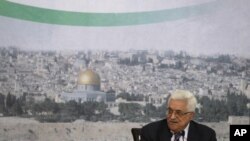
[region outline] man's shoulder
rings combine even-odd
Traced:
[[[195,121],[191,121],[190,123],[192,127],[193,127],[199,130],[200,131],[213,132],[215,132],[212,128],[204,124],[199,123]]]
[[[149,123],[142,127],[141,132],[142,137],[145,138],[154,138],[156,141],[158,136],[163,134],[167,134],[167,132],[169,129],[167,127],[167,123],[166,119],[163,119],[161,120]]]
[[[163,120],[160,120],[149,123],[142,127],[144,129],[146,129],[151,128],[149,129],[155,128],[159,128],[163,126],[168,126],[166,125],[167,123],[166,119],[161,119]]]

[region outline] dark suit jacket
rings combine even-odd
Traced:
[[[143,127],[141,131],[141,141],[170,141],[172,136],[172,134],[170,131],[170,130],[167,125],[167,120],[165,119],[151,123],[148,124]],[[206,126],[193,121],[191,121],[190,124],[189,128],[187,141],[217,141],[216,136],[216,134],[214,130]]]

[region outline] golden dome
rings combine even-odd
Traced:
[[[93,71],[89,69],[85,70],[87,71],[80,71],[78,79],[78,84],[83,85],[100,85],[100,78],[98,74]]]

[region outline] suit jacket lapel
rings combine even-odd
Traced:
[[[169,132],[165,130],[165,132],[162,132],[159,137],[161,138],[157,141],[171,141],[172,133]]]
[[[157,141],[171,141],[172,133],[171,134],[170,130],[167,125],[167,121],[165,120],[163,120],[163,125],[162,123],[160,129],[159,127],[157,133],[159,134],[158,137]]]
[[[193,121],[191,121],[190,124],[189,128],[188,133],[187,141],[199,141],[199,135],[197,134],[198,132],[195,126],[194,125]]]

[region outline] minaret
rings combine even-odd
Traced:
[[[20,92],[19,94],[20,89],[19,84],[17,80],[18,80],[18,77],[16,73],[15,72],[15,76],[14,89],[14,94],[15,96],[19,96]]]
[[[250,82],[246,72],[244,72],[243,71],[241,80],[240,85],[240,91],[246,95],[248,99],[249,97],[250,99]]]

